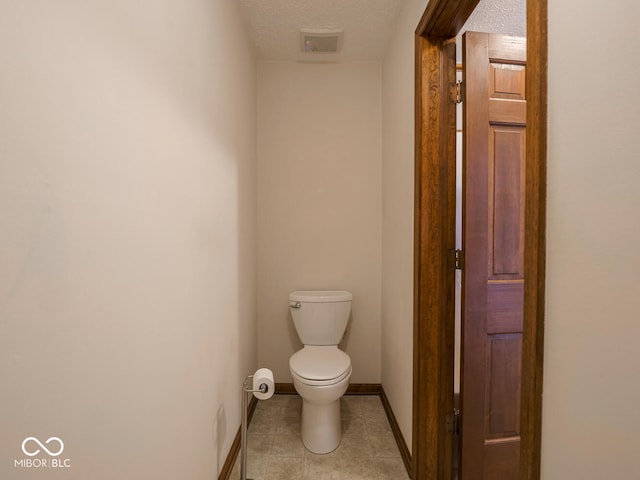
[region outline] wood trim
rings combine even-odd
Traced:
[[[382,388],[380,384],[361,384],[355,383],[349,385],[345,394],[352,395],[380,395]],[[275,383],[275,394],[297,394],[293,383]]]
[[[396,419],[389,401],[381,385],[380,385],[379,395],[392,431],[400,452],[403,461],[409,477],[412,478],[412,463],[411,454],[406,443]]]
[[[527,5],[527,72],[525,89],[527,100],[526,186],[525,215],[525,283],[521,415],[522,442],[520,456],[520,478],[524,480],[536,480],[540,478],[543,368],[546,243],[546,183],[547,153],[547,57],[548,53],[547,34],[547,0],[528,0]]]
[[[450,103],[447,88],[440,88],[450,80],[455,82],[455,63],[452,58],[448,61],[444,51],[455,50],[455,45],[438,37],[425,38],[416,36],[416,132],[414,278],[414,348],[412,468],[415,478],[433,478],[447,480],[445,466],[452,456],[451,436],[446,431],[446,414],[453,411],[454,271],[451,264],[455,243],[455,105]],[[441,161],[452,156],[452,162]]]
[[[382,390],[382,386],[379,384],[350,384],[346,392],[347,395],[381,395]]]
[[[241,444],[241,425],[237,432],[226,459],[218,477],[218,480],[229,480],[232,471],[237,457],[240,452]],[[249,403],[247,413],[247,425],[249,425],[258,403],[258,399],[252,396]]]
[[[447,90],[441,76],[443,39],[455,37],[477,4],[478,0],[432,0],[428,4],[416,30],[415,95],[415,176],[414,295],[414,329],[412,467],[414,480],[443,479],[447,454],[443,447],[444,416],[447,403],[443,399],[443,355],[449,355],[444,341],[447,298],[441,291],[446,278],[440,269],[448,260],[449,253],[443,247],[449,226],[441,222],[440,216],[447,193],[438,182],[443,172],[448,169],[447,160],[442,154],[442,140],[446,135],[446,124],[443,120],[443,97]],[[527,49],[528,69],[526,85],[527,107],[527,171],[525,225],[525,298],[524,317],[521,414],[522,436],[520,475],[521,480],[536,480],[540,477],[543,344],[544,331],[546,184],[547,25],[547,0],[527,0]]]
[[[275,394],[297,394],[297,392],[294,387],[293,383],[275,383]]]
[[[430,0],[416,30],[416,34],[423,37],[439,37],[447,39],[455,37],[478,4],[480,0]]]

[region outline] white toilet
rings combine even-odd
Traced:
[[[338,347],[347,327],[352,301],[352,293],[345,291],[297,291],[289,294],[289,306],[297,333],[304,347],[290,356],[289,365],[295,389],[303,399],[301,434],[303,443],[308,450],[317,454],[326,454],[336,449],[341,441],[340,399],[347,389],[352,370],[350,357]]]

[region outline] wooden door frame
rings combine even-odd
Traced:
[[[455,222],[451,222],[451,193],[455,191],[455,183],[451,185],[451,169],[455,167],[455,156],[451,156],[450,118],[447,113],[449,87],[446,82],[447,64],[444,52],[447,41],[457,35],[480,0],[430,0],[416,30],[415,89],[414,328],[412,466],[412,479],[417,480],[447,480],[449,471],[451,435],[446,432],[446,415],[450,409],[452,392],[450,386],[453,375],[451,343],[454,300],[447,285],[455,232]],[[521,429],[520,480],[539,480],[540,473],[545,276],[547,108],[547,0],[527,0],[527,72],[526,81],[527,115],[525,216],[525,283],[521,401]]]

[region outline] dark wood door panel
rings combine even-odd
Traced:
[[[522,337],[521,333],[513,334],[497,334],[488,336],[487,347],[487,362],[489,373],[485,403],[485,440],[508,439],[515,441],[519,440],[520,430],[520,385],[521,363]]]
[[[487,288],[487,319],[486,330],[487,334],[512,333],[522,333],[523,327],[524,281],[497,282],[489,282]]]
[[[468,31],[463,38],[463,79],[466,93],[463,106],[463,129],[464,143],[463,166],[463,248],[465,252],[465,266],[463,273],[461,405],[462,415],[460,480],[516,480],[519,471],[518,454],[520,446],[524,293],[524,272],[526,160],[526,102],[524,88],[526,66],[523,40]]]
[[[488,172],[489,224],[489,257],[490,265],[489,278],[494,280],[523,279],[524,227],[524,191],[525,155],[525,128],[517,126],[499,126],[489,125],[489,132]]]

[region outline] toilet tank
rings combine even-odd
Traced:
[[[311,291],[294,291],[289,296],[289,305],[295,327],[301,342],[305,345],[338,345],[342,339],[348,323],[352,300],[352,295],[349,291],[337,290],[315,290]]]

